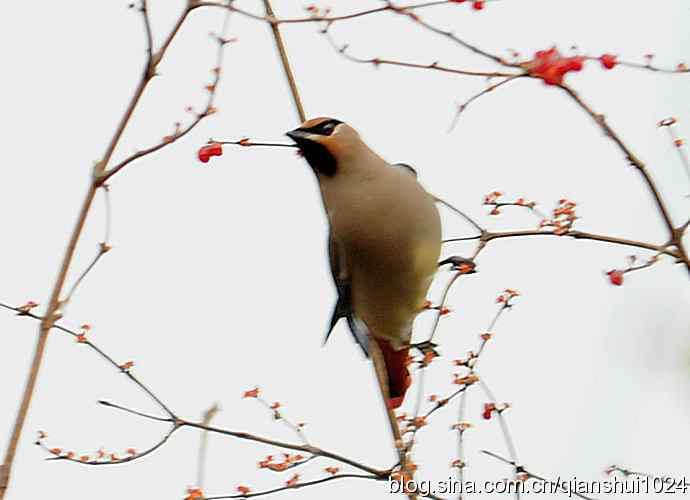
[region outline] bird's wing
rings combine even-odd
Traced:
[[[345,253],[339,249],[339,244],[332,234],[329,234],[329,240],[328,244],[330,265],[338,296],[333,312],[328,330],[324,340],[325,345],[334,327],[341,318],[346,318],[350,329],[354,338],[363,351],[366,357],[369,355],[368,351],[369,333],[365,323],[354,315],[352,308],[351,289],[350,279],[345,260]]]

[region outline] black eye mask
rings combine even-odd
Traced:
[[[326,136],[330,136],[333,132],[338,124],[342,123],[341,121],[334,119],[330,119],[308,128],[302,128],[299,130],[313,134],[321,135]]]
[[[330,136],[341,121],[333,119],[329,119],[311,127],[303,127],[288,133],[287,134],[298,146],[309,164],[315,172],[328,177],[335,175],[337,168],[337,164],[336,160],[326,147],[310,139],[304,135],[313,135]]]

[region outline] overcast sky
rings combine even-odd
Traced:
[[[230,149],[204,166],[194,156],[207,137],[281,141],[298,123],[267,26],[233,15],[230,32],[240,40],[227,50],[216,114],[178,143],[133,165],[112,181],[113,248],[79,289],[64,320],[67,325],[93,324],[91,337],[119,361],[135,360],[135,372],[183,417],[194,419],[216,400],[223,406],[217,425],[287,440],[295,438],[254,401],[242,401],[242,391],[259,385],[269,401],[282,401],[286,415],[305,423],[312,443],[385,469],[395,460],[371,369],[341,324],[325,349],[320,347],[335,296],[325,254],[326,222],[313,174],[291,149]],[[479,370],[499,399],[514,404],[507,416],[521,462],[546,477],[600,479],[602,468],[612,463],[677,477],[687,473],[690,408],[690,290],[687,272],[666,259],[613,288],[602,273],[625,264],[631,249],[592,242],[546,238],[495,242],[480,255],[477,273],[454,288],[438,336],[443,354],[428,377],[429,393],[451,392],[451,360],[474,348],[494,313],[496,293],[507,286],[523,292],[517,307],[502,319]],[[557,90],[532,80],[515,82],[472,104],[453,131],[447,132],[456,105],[484,87],[485,80],[407,69],[358,65],[341,58],[311,24],[283,28],[308,115],[330,115],[352,124],[382,157],[414,165],[426,189],[457,204],[490,228],[534,228],[535,217],[515,210],[490,219],[480,201],[492,189],[536,200],[548,211],[561,196],[578,201],[578,229],[659,243],[665,239],[662,221],[640,177],[584,113]],[[4,63],[0,208],[4,216],[0,268],[0,300],[17,305],[31,299],[45,305],[94,162],[101,157],[137,81],[145,53],[142,22],[126,1],[11,2],[0,19]],[[76,499],[179,498],[194,481],[199,432],[184,429],[158,452],[138,462],[114,467],[89,467],[45,461],[45,453],[31,445],[37,430],[49,432],[49,445],[88,454],[97,449],[147,448],[165,432],[166,427],[96,405],[101,398],[153,412],[158,410],[137,388],[70,337],[53,332],[19,450],[8,500],[55,497]],[[502,0],[477,13],[464,4],[424,10],[424,17],[495,53],[514,48],[526,56],[555,44],[565,50],[576,43],[586,54],[615,53],[635,62],[651,51],[660,65],[672,67],[690,55],[690,5],[684,0],[662,2]],[[687,219],[690,185],[658,120],[675,115],[685,136],[690,136],[689,76],[661,75],[621,67],[607,73],[595,62],[567,79],[648,164],[676,221]],[[195,11],[169,52],[115,155],[120,159],[169,135],[176,121],[188,122],[185,105],[202,105],[216,55],[209,32],[220,29],[220,10]],[[386,14],[333,26],[333,35],[359,56],[443,63],[460,68],[493,69],[483,60],[400,17]],[[226,438],[211,437],[206,489],[208,495],[232,494],[240,482],[258,490],[281,485],[289,477],[255,469],[257,460],[276,449]],[[0,311],[0,331],[5,338],[0,354],[0,447],[6,445],[35,342],[37,323]],[[468,436],[469,479],[508,477],[511,469],[479,453],[483,448],[506,455],[497,424],[479,419],[485,396],[472,390],[466,417],[478,426]],[[419,433],[420,478],[446,479],[455,451],[455,435],[448,430],[458,411],[450,406]],[[388,498],[386,484],[343,481],[280,495],[285,497]],[[105,226],[101,198],[88,221],[71,278],[94,256]],[[151,0],[152,25],[158,45],[184,2]],[[449,236],[470,235],[470,228],[444,212],[444,233]],[[302,2],[275,1],[275,11],[284,16],[303,15]],[[380,4],[374,1],[330,2],[337,14]],[[304,480],[321,477],[328,460],[321,459],[303,470]],[[468,255],[472,246],[445,247],[444,254]],[[261,2],[245,0],[237,4],[261,13]],[[441,273],[430,296],[433,300],[449,274]],[[419,322],[419,339],[429,323]]]

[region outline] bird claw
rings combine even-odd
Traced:
[[[411,344],[410,347],[416,349],[423,355],[427,354],[428,352],[432,352],[436,356],[440,356],[437,350],[438,344],[428,340],[414,344]]]
[[[460,256],[451,256],[443,260],[438,263],[438,267],[441,267],[445,265],[450,264],[453,270],[458,270],[465,269],[465,274],[471,274],[476,272],[476,265],[474,261]]]

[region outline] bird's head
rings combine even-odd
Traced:
[[[319,117],[304,122],[300,127],[285,134],[295,142],[314,171],[325,176],[331,176],[335,175],[339,162],[349,154],[356,150],[356,147],[362,143],[358,133],[350,126],[336,119],[325,117]]]

